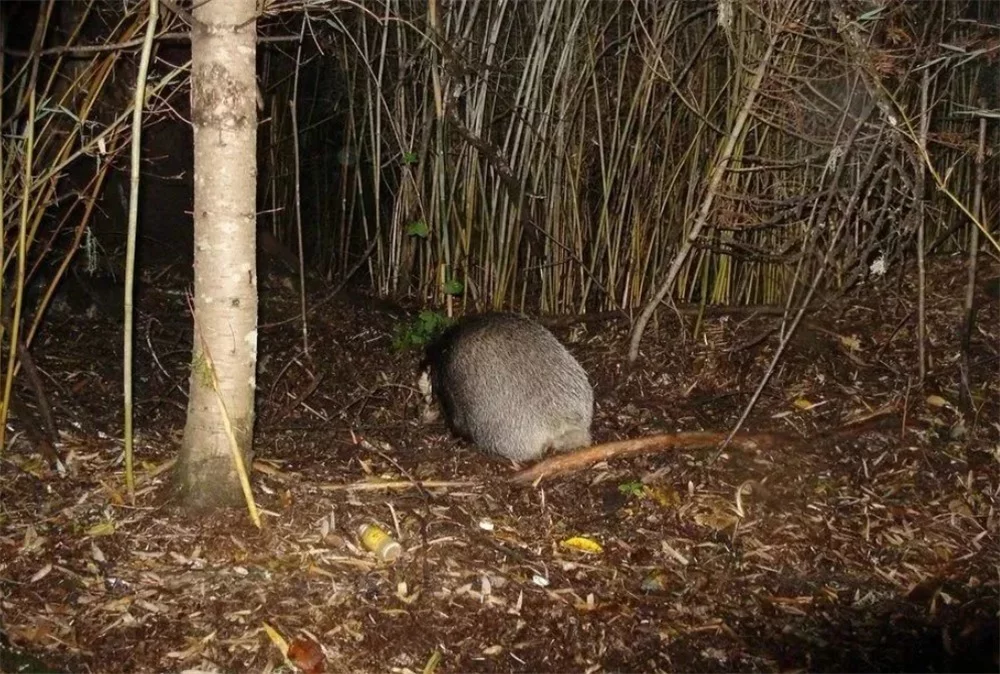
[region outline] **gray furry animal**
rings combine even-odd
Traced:
[[[525,317],[509,313],[489,313],[462,318],[428,346],[424,362],[425,374],[429,375],[432,389],[454,433],[471,441],[483,451],[515,461],[538,459],[547,449],[566,450],[591,444],[590,428],[593,414],[593,390],[581,365],[548,329]]]

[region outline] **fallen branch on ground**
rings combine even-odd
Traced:
[[[599,444],[551,457],[516,473],[511,478],[512,482],[518,484],[532,483],[541,478],[565,474],[581,470],[598,462],[620,457],[682,449],[709,449],[719,445],[725,440],[727,434],[714,432],[682,432],[670,434],[663,434]],[[765,433],[756,434],[740,433],[732,439],[731,444],[737,448],[752,450],[775,446],[780,443],[788,443],[790,439],[780,435]]]

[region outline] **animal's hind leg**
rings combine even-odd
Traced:
[[[550,441],[550,447],[556,451],[562,451],[591,445],[591,436],[588,430],[576,428],[567,430]]]
[[[511,434],[507,432],[500,437],[491,437],[489,451],[497,455],[516,462],[530,461],[541,457],[546,448],[543,438]]]

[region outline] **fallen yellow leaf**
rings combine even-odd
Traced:
[[[86,533],[90,536],[105,536],[115,533],[115,526],[113,522],[108,519],[89,528]]]
[[[860,339],[855,335],[848,336],[842,335],[838,337],[842,346],[850,351],[861,351],[861,346]]]
[[[797,398],[792,404],[799,409],[804,410],[810,410],[813,406],[812,402],[804,398]]]
[[[584,537],[573,537],[562,541],[561,545],[565,547],[588,553],[597,554],[603,552],[602,546],[591,539]]]
[[[288,644],[280,634],[266,622],[262,622],[262,626],[272,642],[287,659],[288,652]]]

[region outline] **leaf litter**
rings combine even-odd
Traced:
[[[170,503],[169,469],[183,423],[186,352],[174,344],[191,331],[166,293],[152,309],[179,318],[161,330],[160,370],[148,352],[137,359],[137,501],[125,499],[116,391],[120,363],[88,360],[100,332],[51,328],[37,359],[48,374],[88,372],[73,389],[52,391],[60,409],[88,422],[62,437],[62,470],[51,470],[21,438],[4,454],[0,476],[0,578],[4,671],[16,657],[34,658],[52,671],[101,672],[746,671],[996,671],[997,652],[1000,383],[997,378],[1000,319],[996,302],[983,304],[972,348],[975,410],[958,410],[958,304],[937,292],[928,307],[931,368],[922,390],[911,381],[917,347],[892,332],[911,309],[914,289],[907,284],[891,293],[875,290],[818,317],[795,342],[748,423],[752,431],[784,433],[790,441],[753,450],[730,448],[713,464],[706,450],[609,459],[581,472],[522,487],[507,482],[514,470],[452,438],[443,425],[419,423],[414,354],[390,348],[400,318],[348,296],[311,324],[312,360],[301,356],[294,323],[263,331],[257,454],[253,482],[264,525],[258,531],[240,510],[191,519]],[[756,339],[774,318],[710,318],[697,341],[671,318],[647,338],[640,368],[625,375],[626,323],[586,323],[571,345],[596,383],[596,441],[675,431],[728,431],[762,373],[777,341]],[[400,547],[391,563],[379,560],[357,536],[363,526],[374,526]],[[965,270],[947,260],[931,266],[930,284],[958,288]],[[281,318],[294,312],[295,297],[266,297],[263,310]]]

